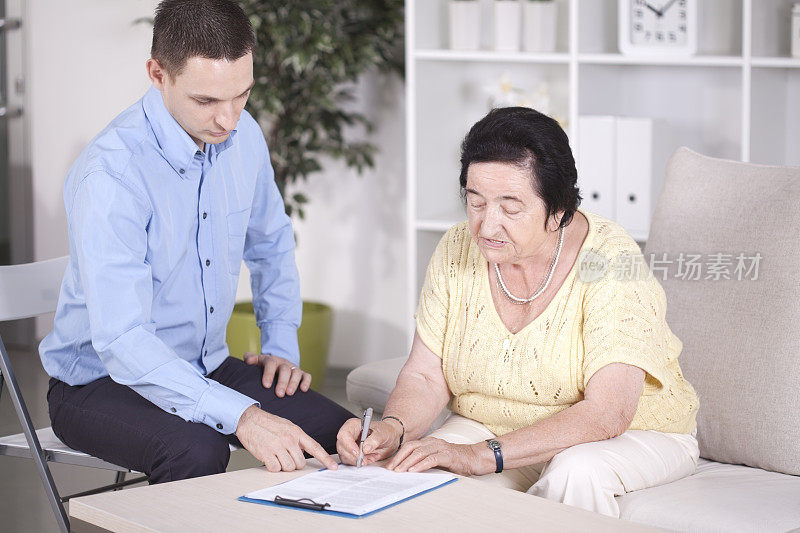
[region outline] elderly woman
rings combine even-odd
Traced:
[[[566,134],[553,119],[527,108],[496,108],[472,127],[462,145],[460,183],[469,221],[454,226],[443,237],[430,261],[416,316],[417,329],[408,361],[402,369],[381,420],[373,422],[364,446],[365,465],[393,456],[385,466],[399,472],[441,467],[463,475],[476,476],[537,495],[612,516],[620,515],[614,496],[665,483],[690,475],[695,469],[699,450],[694,434],[698,400],[695,391],[683,377],[677,359],[682,346],[665,321],[666,302],[663,289],[647,269],[638,245],[619,225],[578,208],[577,173]],[[344,464],[356,463],[361,421],[352,418],[339,431],[337,449]],[[430,436],[422,438],[447,402],[454,413]]]

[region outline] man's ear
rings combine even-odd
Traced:
[[[168,82],[169,75],[159,62],[155,58],[150,58],[146,63],[146,68],[147,74],[154,86],[159,90],[163,90],[164,85]]]

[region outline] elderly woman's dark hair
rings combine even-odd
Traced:
[[[495,108],[472,127],[462,143],[460,180],[461,194],[465,197],[468,169],[471,163],[492,162],[512,164],[529,171],[533,190],[545,202],[549,217],[563,211],[564,215],[560,222],[562,227],[569,224],[582,199],[577,184],[577,171],[567,135],[555,120],[533,109],[520,107]]]

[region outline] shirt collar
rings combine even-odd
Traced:
[[[164,103],[161,92],[152,85],[143,98],[143,106],[145,114],[166,160],[181,177],[188,178],[187,170],[191,164],[198,147],[196,143],[168,111]],[[231,146],[237,133],[235,128],[226,140],[221,143],[206,146],[206,151],[211,150],[212,161],[216,160],[217,155]]]
[[[214,144],[206,144],[206,151],[209,152],[210,159],[212,163],[216,162],[218,156],[227,149],[232,146],[234,140],[238,133],[235,127],[230,133],[228,137],[223,142]]]

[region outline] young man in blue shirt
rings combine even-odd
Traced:
[[[53,430],[68,446],[149,475],[151,484],[222,472],[227,467],[230,443],[240,443],[273,472],[305,467],[305,452],[332,469],[337,465],[325,451],[334,452],[337,431],[351,413],[308,388],[312,377],[299,369],[297,334],[301,311],[292,227],[277,189],[262,129],[243,108],[253,85],[253,32],[246,14],[230,0],[163,0],[156,11],[151,56],[146,66],[153,85],[141,100],[120,114],[89,144],[68,173],[64,190],[71,256],[61,289],[53,331],[40,343],[40,354],[51,379],[48,399]],[[225,341],[226,326],[232,310],[242,258],[250,269],[255,312],[262,335],[262,355],[247,355],[246,362],[230,357]]]

